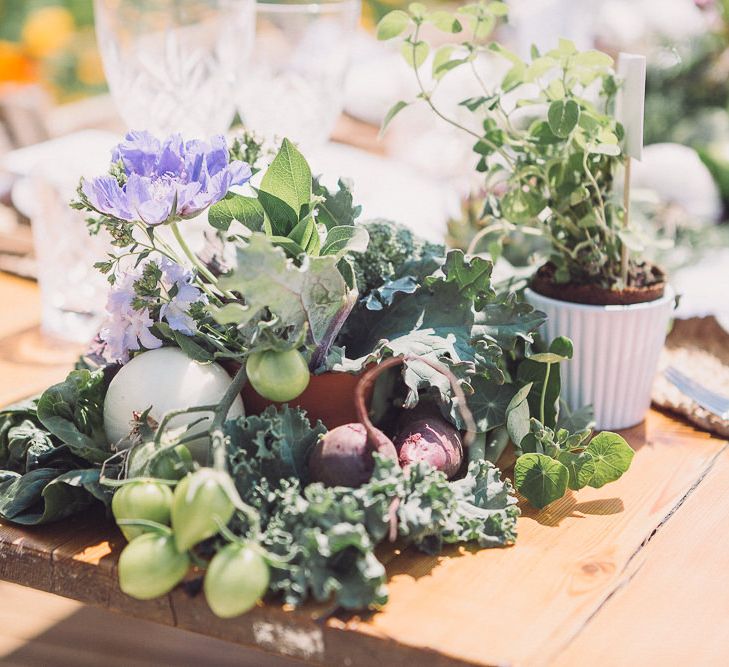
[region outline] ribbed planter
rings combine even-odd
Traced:
[[[653,301],[630,305],[595,306],[561,301],[543,296],[529,289],[525,290],[525,298],[532,306],[549,316],[542,328],[547,341],[559,336],[568,336],[574,343],[574,358],[562,366],[562,396],[571,410],[586,405],[593,405],[598,429],[624,429],[640,423],[644,418],[651,402],[651,390],[675,301],[674,291],[668,285],[662,298]]]

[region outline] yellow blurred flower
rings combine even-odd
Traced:
[[[99,53],[95,48],[86,48],[79,54],[77,65],[77,76],[80,82],[89,86],[96,86],[104,83],[105,79],[102,63]]]
[[[27,83],[37,81],[37,69],[34,62],[26,56],[18,45],[7,41],[0,41],[0,83],[8,82],[19,83]]]
[[[72,39],[75,27],[73,16],[66,8],[55,6],[48,6],[33,11],[28,17],[22,29],[22,39],[28,53],[32,56],[38,58],[43,58],[53,54],[64,48]]]

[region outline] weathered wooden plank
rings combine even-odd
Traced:
[[[582,630],[557,658],[554,664],[559,667],[584,665],[598,656],[610,655],[611,664],[652,666],[689,664],[723,666],[729,664],[729,541],[727,537],[727,520],[729,516],[729,451],[725,451],[683,503],[634,556],[623,573],[615,592],[586,623]]]
[[[621,583],[624,572],[639,547],[666,518],[695,483],[702,478],[726,443],[653,411],[646,423],[625,433],[637,452],[630,472],[619,481],[602,489],[587,489],[574,493],[541,512],[526,510],[519,522],[519,537],[516,547],[502,550],[455,549],[443,556],[429,558],[409,550],[389,565],[391,600],[383,611],[367,619],[354,619],[346,626],[356,633],[365,633],[415,647],[429,648],[459,659],[480,664],[542,664],[579,630]],[[729,546],[725,555],[729,563]]]
[[[40,321],[40,293],[35,282],[0,272],[0,338],[4,338],[12,334],[17,333],[34,326]]]

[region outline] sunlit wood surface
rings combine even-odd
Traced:
[[[208,612],[203,599],[180,589],[157,601],[142,603],[123,596],[116,583],[115,563],[124,540],[104,516],[90,516],[31,530],[0,524],[0,578],[122,614],[116,615],[3,583],[0,594],[9,604],[0,605],[0,662],[11,664],[199,664],[277,665],[281,659],[233,646],[239,644],[324,665],[603,665],[729,664],[729,455],[726,441],[714,438],[666,415],[652,411],[645,423],[624,433],[637,451],[630,472],[621,480],[602,489],[583,489],[539,512],[523,506],[518,542],[513,548],[486,550],[455,548],[438,557],[427,557],[412,549],[383,551],[390,579],[390,602],[381,613],[351,616],[325,604],[293,612],[269,604],[237,620],[221,621]],[[35,285],[0,276],[0,393],[3,403],[35,392],[63,376],[76,350],[47,343],[37,331],[38,300]],[[144,619],[206,635],[202,638],[171,628],[144,624]],[[32,352],[41,349],[56,351],[40,357]]]

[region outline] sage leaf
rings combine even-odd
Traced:
[[[208,211],[208,221],[214,227],[223,231],[227,231],[233,221],[238,221],[252,231],[261,231],[264,221],[264,212],[262,206],[256,198],[244,196],[229,192],[222,200],[212,205]]]

